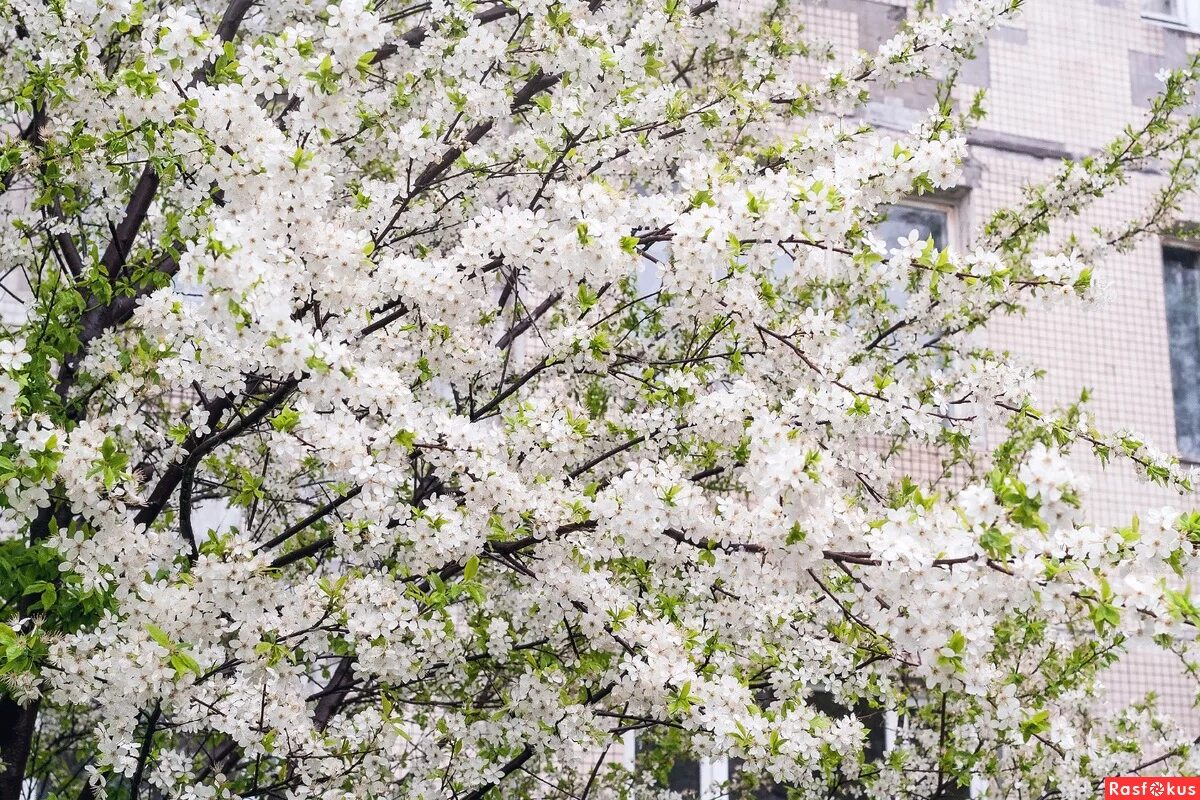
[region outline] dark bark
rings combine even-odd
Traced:
[[[27,705],[21,705],[9,696],[0,697],[0,759],[4,760],[3,770],[0,774],[0,800],[19,800],[25,776],[25,771],[32,741],[38,708],[38,704],[35,700]]]
[[[314,725],[318,731],[324,730],[345,699],[355,682],[354,658],[350,656],[344,656],[340,661],[327,687],[324,691],[314,710]]]
[[[501,768],[501,780],[519,769],[531,759],[535,752],[532,746],[526,745],[519,754]],[[467,794],[463,800],[481,800],[498,785],[498,781],[491,781]]]

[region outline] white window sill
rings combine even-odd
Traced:
[[[1193,34],[1198,32],[1196,28],[1185,20],[1179,18],[1158,16],[1151,14],[1142,14],[1141,17],[1143,21],[1171,29]]]

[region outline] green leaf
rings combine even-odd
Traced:
[[[1027,741],[1034,736],[1044,733],[1050,729],[1049,710],[1044,709],[1037,712],[1020,723],[1020,730],[1025,741]]]
[[[176,672],[178,676],[189,672],[199,676],[204,673],[197,661],[185,652],[181,651],[176,651],[170,656],[169,663]]]
[[[150,623],[146,623],[145,628],[152,639],[161,646],[169,650],[174,649],[170,639],[164,630]]]
[[[290,407],[285,407],[271,420],[271,424],[274,430],[282,432],[290,432],[296,427],[300,419],[300,414],[294,409]]]
[[[472,555],[464,565],[463,574],[465,580],[469,581],[473,580],[478,572],[480,564],[480,558],[476,555]]]

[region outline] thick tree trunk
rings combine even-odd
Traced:
[[[38,710],[38,701],[32,701],[26,705],[20,705],[6,695],[0,698],[0,758],[3,762],[3,768],[0,772],[0,800],[19,800],[23,783]]]

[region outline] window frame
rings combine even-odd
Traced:
[[[1144,6],[1139,7],[1140,18],[1148,22],[1170,28],[1195,32],[1200,29],[1200,0],[1175,0],[1179,12],[1175,15],[1167,15],[1146,10]]]
[[[1193,264],[1183,269],[1195,270],[1200,278],[1200,248],[1195,241],[1187,241],[1169,236],[1160,236],[1158,249],[1163,295],[1163,321],[1166,344],[1166,354],[1169,366],[1169,381],[1171,405],[1174,454],[1182,465],[1200,465],[1200,450],[1186,452],[1180,443],[1179,419],[1180,409],[1175,397],[1176,381],[1174,359],[1171,349],[1171,328],[1170,305],[1167,290],[1168,251],[1177,251],[1192,254]],[[1200,324],[1200,300],[1192,308],[1198,324]]]
[[[933,195],[907,196],[887,205],[894,207],[909,207],[945,214],[946,240],[943,246],[948,249],[961,250],[960,244],[964,240],[960,226],[964,217],[963,210],[964,199],[934,194]]]
[[[963,251],[967,237],[964,225],[969,216],[969,191],[961,192],[938,193],[920,196],[907,196],[887,205],[891,207],[909,207],[944,214],[945,240],[941,248],[959,252]],[[949,402],[942,408],[945,417],[942,421],[943,427],[951,426],[955,421],[967,421],[976,413],[975,402],[961,403]]]
[[[703,757],[694,762],[698,773],[698,800],[729,800],[725,788],[731,776],[731,763],[728,755],[715,758]],[[879,724],[883,735],[883,748],[879,758],[886,758],[895,746],[898,738],[907,728],[907,720],[893,708],[883,709]],[[622,734],[622,751],[619,763],[632,775],[637,773],[637,732],[630,730]],[[987,787],[987,781],[978,775],[973,775],[967,790],[969,798],[979,798]],[[630,798],[636,800],[636,793],[631,791]]]

